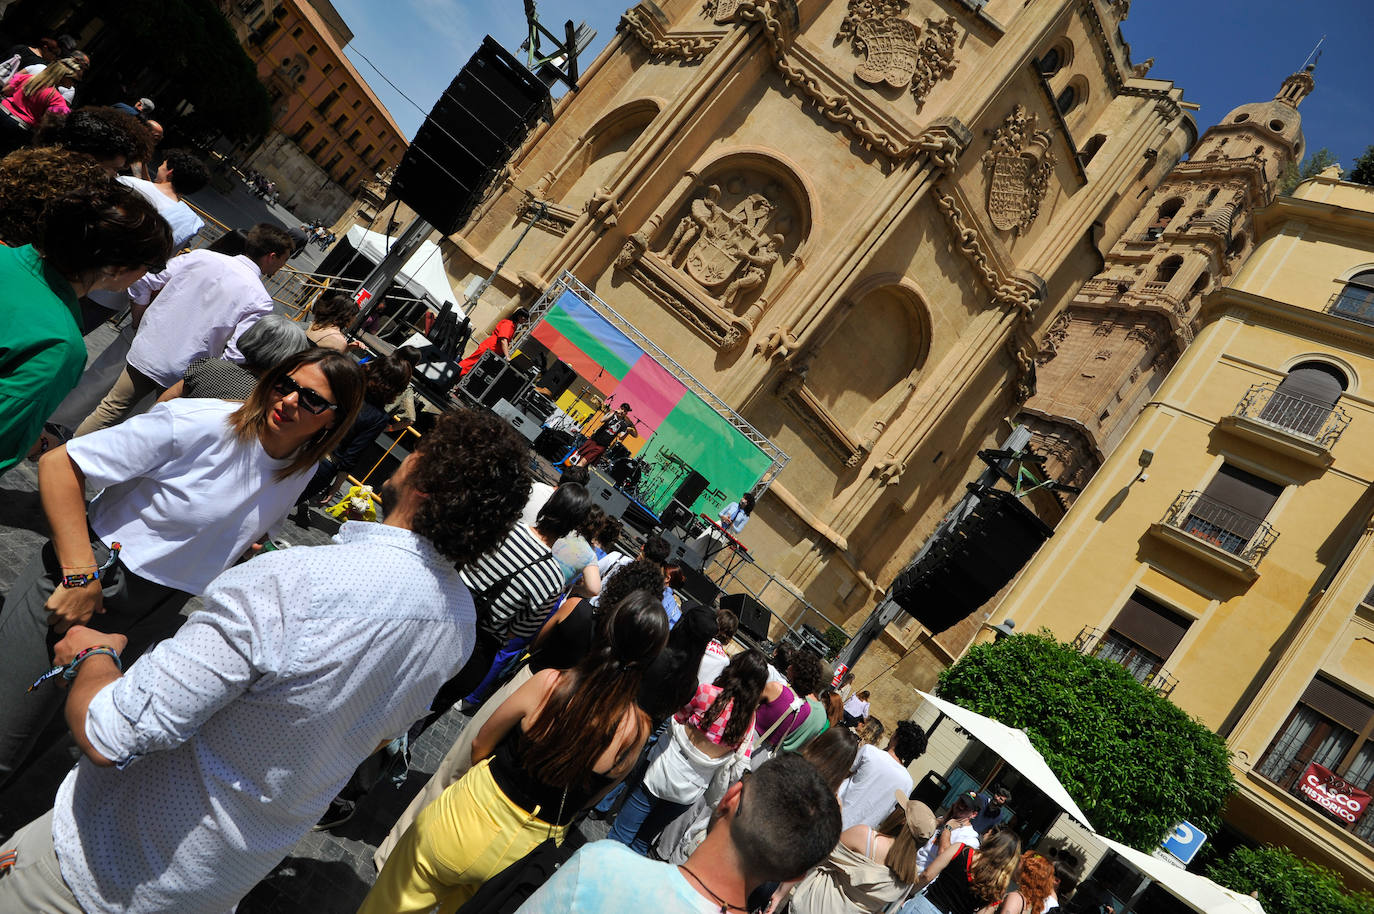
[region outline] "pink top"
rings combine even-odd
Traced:
[[[29,126],[34,126],[46,113],[66,114],[71,111],[68,104],[55,87],[45,88],[27,97],[23,96],[22,89],[32,75],[22,72],[17,74],[11,79],[6,88],[6,96],[1,103],[9,114]]]
[[[723,742],[723,735],[733,709],[733,700],[727,703],[724,710],[714,719],[708,727],[703,727],[702,722],[706,712],[723,689],[713,684],[701,684],[698,688],[691,702],[675,714],[675,719],[679,722],[692,726],[704,732],[708,740],[717,745],[728,745]],[[749,728],[744,731],[748,734]]]

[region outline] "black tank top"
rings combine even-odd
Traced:
[[[586,787],[572,784],[567,790],[542,783],[527,767],[524,761],[529,748],[529,741],[518,724],[500,742],[493,753],[490,770],[498,788],[517,806],[532,813],[538,808],[537,818],[555,825],[567,825],[611,783],[611,777],[593,772]]]
[[[972,890],[971,859],[971,848],[963,844],[957,853],[926,890],[925,898],[946,914],[974,914],[989,903]]]

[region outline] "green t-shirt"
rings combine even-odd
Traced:
[[[823,705],[815,699],[808,697],[805,702],[810,708],[810,712],[800,725],[783,740],[781,748],[785,751],[797,751],[808,741],[829,728],[829,721]]]
[[[78,301],[72,286],[45,263],[32,245],[14,248],[0,246],[0,474],[21,460],[41,434],[43,423],[79,382],[87,355],[81,332]]]

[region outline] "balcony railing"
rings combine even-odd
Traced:
[[[1278,535],[1269,523],[1211,498],[1198,491],[1184,491],[1175,499],[1162,521],[1164,525],[1175,528],[1236,557],[1250,565],[1256,565],[1268,552]]]
[[[1357,287],[1348,287],[1330,297],[1326,309],[1327,313],[1333,314],[1368,325],[1374,326],[1374,289],[1364,289]]]
[[[1162,660],[1149,652],[1134,646],[1124,639],[1091,627],[1084,627],[1073,641],[1074,649],[1083,654],[1115,662],[1121,665],[1138,681],[1165,696],[1169,695],[1178,683],[1176,677],[1164,668]]]
[[[1273,384],[1259,384],[1251,386],[1236,408],[1234,415],[1250,419],[1312,441],[1329,450],[1340,437],[1350,422],[1350,417],[1341,407],[1280,390]]]

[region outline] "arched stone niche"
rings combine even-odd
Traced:
[[[630,148],[662,108],[660,100],[647,98],[632,101],[607,113],[592,126],[554,168],[547,172],[529,189],[521,213],[526,216],[539,201],[549,204],[546,218],[540,223],[544,228],[561,235],[571,226],[592,196],[606,187]]]
[[[931,326],[929,312],[921,293],[910,280],[889,275],[872,278],[847,297],[826,331],[793,361],[780,392],[816,433],[849,466],[854,466],[872,449],[914,389],[930,348]]]
[[[770,304],[800,270],[813,223],[812,192],[780,156],[753,150],[727,153],[705,165],[699,173],[689,172],[642,228],[631,235],[615,266],[654,286],[653,293],[689,319],[688,323],[724,348],[731,348],[753,333]]]

